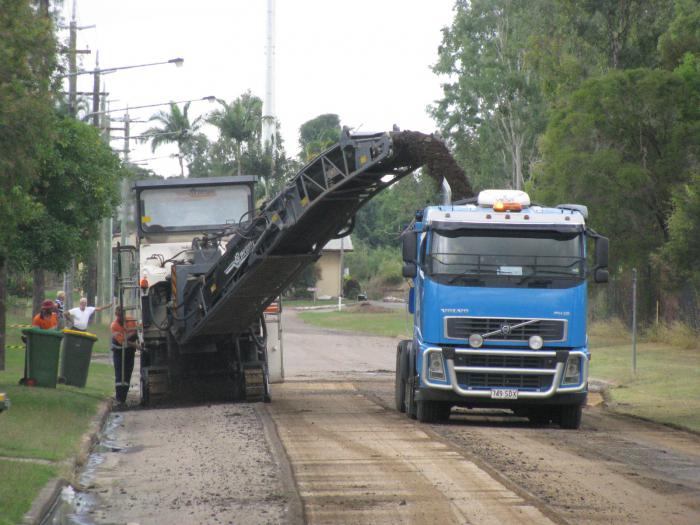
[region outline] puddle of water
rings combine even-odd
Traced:
[[[92,517],[93,512],[100,502],[95,494],[78,490],[72,486],[67,486],[62,491],[52,511],[42,523],[42,525],[96,525]],[[117,441],[117,431],[123,420],[123,416],[119,414],[111,414],[102,429],[101,438],[92,451],[78,477],[80,485],[84,487],[90,487],[94,481],[97,468],[105,461],[105,455],[112,453],[123,453],[129,450]]]

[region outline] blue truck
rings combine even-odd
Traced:
[[[415,219],[402,234],[403,275],[411,280],[408,309],[413,315],[413,338],[399,343],[396,358],[395,399],[396,409],[424,423],[448,419],[453,406],[506,408],[536,424],[558,423],[562,428],[578,429],[588,390],[589,353],[587,334],[587,280],[602,284],[608,280],[608,240],[586,226],[587,207],[570,203],[547,208],[530,202],[528,194],[514,190],[485,190],[475,199],[429,207],[416,213]],[[593,239],[595,248],[590,265],[587,260],[587,240]]]

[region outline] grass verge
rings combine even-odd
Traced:
[[[313,299],[297,299],[293,300],[283,300],[283,308],[305,307],[322,306],[333,306],[338,304],[337,299],[311,300]],[[343,305],[351,304],[353,302],[343,299],[342,302]]]
[[[590,376],[613,382],[617,386],[608,392],[608,399],[612,410],[700,432],[700,347],[686,348],[687,344],[679,345],[646,341],[637,344],[637,375],[633,375],[631,338],[623,325],[613,322],[600,325],[592,325],[590,339],[592,356]]]
[[[46,460],[54,463],[46,465],[0,459],[0,524],[20,522],[23,514],[27,512],[39,491],[49,479],[62,473],[59,462],[73,456],[78,450],[80,438],[87,430],[90,420],[96,413],[100,403],[113,392],[113,372],[110,366],[97,363],[91,363],[87,386],[83,389],[61,385],[55,389],[19,386],[17,381],[23,376],[24,362],[24,352],[20,338],[21,329],[8,326],[5,370],[0,373],[0,391],[5,392],[11,401],[11,408],[0,415],[0,456]],[[19,316],[13,316],[8,319],[8,325],[28,322]]]
[[[0,460],[0,525],[13,525],[21,522],[23,516],[30,508],[35,496],[47,482],[57,474],[57,469],[52,466],[23,463],[7,460]]]
[[[410,337],[412,324],[411,315],[404,311],[376,313],[349,312],[345,311],[337,312],[322,312],[311,311],[298,313],[299,318],[308,323],[319,327],[391,337]]]
[[[589,332],[592,357],[590,375],[611,382],[617,386],[608,392],[610,410],[700,432],[700,347],[688,348],[687,337],[673,338],[669,332],[668,342],[678,340],[680,344],[660,343],[655,331],[654,338],[650,336],[637,345],[637,376],[632,373],[631,338],[627,329],[621,322],[612,322],[591,324]],[[410,337],[411,315],[402,311],[386,313],[322,312],[302,312],[298,315],[303,321],[319,327],[393,337]]]

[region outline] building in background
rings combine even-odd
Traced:
[[[341,260],[341,239],[333,239],[323,248],[321,258],[316,262],[316,266],[319,270],[319,278],[316,285],[316,297],[322,297],[327,296],[334,297],[338,297],[340,290]],[[345,253],[353,251],[351,236],[347,236],[342,239],[342,251]]]

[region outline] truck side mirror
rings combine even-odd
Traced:
[[[415,278],[417,274],[417,268],[415,263],[411,262],[405,262],[402,268],[402,276],[406,278]]]
[[[607,269],[603,268],[596,268],[594,274],[594,281],[597,283],[607,283],[609,279],[609,273]]]
[[[416,232],[408,230],[410,231],[405,231],[402,235],[402,258],[405,263],[416,263],[417,243],[417,237]]]
[[[595,240],[595,255],[596,269],[601,268],[608,268],[608,256],[609,242],[608,238],[602,236],[598,236]]]

